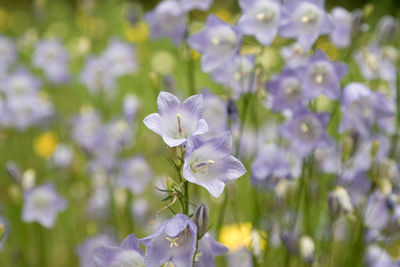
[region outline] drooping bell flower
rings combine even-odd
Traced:
[[[278,33],[278,27],[283,26],[289,22],[289,15],[286,9],[282,6],[278,0],[241,0],[239,3],[244,14],[239,19],[238,26],[244,34],[253,35],[262,45],[266,46],[271,45]]]
[[[332,21],[334,26],[330,34],[330,41],[336,46],[340,48],[344,48],[348,47],[351,43],[352,25],[352,13],[341,7],[336,7],[331,10]]]
[[[146,247],[144,259],[145,265],[147,267],[158,267],[168,262],[172,262],[175,267],[184,267],[191,266],[196,249],[197,231],[197,226],[189,217],[183,214],[176,214],[174,217],[163,222],[159,228],[150,236],[140,239],[140,242]]]
[[[124,239],[124,240],[119,247],[115,246],[102,246],[94,249],[92,253],[93,259],[97,267],[145,267],[144,260],[144,254],[140,246],[139,240],[137,238],[133,233]]]
[[[157,98],[158,113],[154,113],[147,116],[143,121],[148,128],[161,136],[166,144],[170,147],[175,147],[184,144],[189,136],[194,135],[200,135],[208,132],[208,126],[206,122],[202,117],[203,111],[203,100],[202,95],[194,95],[188,98],[182,103],[180,101],[177,97],[167,92],[161,92]]]
[[[204,72],[210,72],[221,66],[226,66],[226,63],[236,55],[239,49],[239,44],[241,37],[237,28],[229,24],[224,22],[214,15],[209,15],[206,22],[205,28],[199,32],[192,35],[188,38],[188,44],[194,49],[202,54],[201,64]]]
[[[286,38],[296,38],[305,50],[310,49],[320,35],[327,34],[332,30],[333,24],[329,16],[325,13],[324,0],[306,0],[302,1],[298,0],[285,0],[284,5],[290,14],[290,22],[284,26],[280,28],[279,34]]]
[[[215,197],[219,197],[223,191],[226,183],[242,176],[247,171],[240,161],[231,155],[232,147],[232,138],[230,132],[226,132],[217,137],[206,141],[196,136],[192,136],[188,140],[186,148],[185,161],[183,168],[183,175],[186,180],[204,187]]]

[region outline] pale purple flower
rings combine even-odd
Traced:
[[[306,50],[310,49],[320,35],[330,33],[333,27],[333,24],[327,13],[325,13],[324,0],[306,0],[302,1],[298,0],[285,0],[284,5],[290,14],[290,22],[284,26],[280,28],[279,34],[286,38],[297,38],[297,40],[302,46]]]
[[[284,47],[283,46],[280,50],[280,54],[283,58],[285,62],[286,65],[290,68],[295,69],[299,67],[305,66],[308,63],[309,59],[308,53],[303,48],[299,43],[296,42],[291,45]]]
[[[196,248],[197,232],[197,228],[194,222],[190,218],[183,214],[176,214],[174,217],[163,222],[161,226],[150,236],[140,239],[140,242],[146,247],[145,254],[145,267],[158,267],[163,264],[171,261],[175,267],[184,267],[191,266],[192,264]]]
[[[334,7],[331,11],[332,21],[334,26],[330,34],[330,39],[333,44],[338,47],[343,48],[348,47],[351,43],[352,26],[353,18],[352,13],[341,7]]]
[[[227,131],[228,127],[227,103],[219,97],[213,94],[206,90],[203,90],[202,93],[204,105],[204,109],[203,118],[207,121],[209,132],[203,135],[206,137],[215,137],[224,132]]]
[[[82,267],[97,267],[92,257],[92,254],[93,250],[99,247],[104,246],[111,246],[116,245],[116,243],[112,238],[105,234],[101,234],[94,236],[87,239],[82,243],[81,243],[77,249],[76,253],[78,254],[80,263],[79,266]]]
[[[115,246],[102,246],[94,249],[92,253],[94,261],[97,267],[141,267],[141,266],[145,267],[144,262],[144,254],[140,246],[139,240],[137,238],[134,234],[132,234],[125,238],[119,247]]]
[[[148,184],[151,180],[153,176],[152,170],[146,159],[141,156],[138,156],[122,161],[120,167],[120,172],[117,178],[117,185],[121,187],[129,189],[131,193],[137,195],[142,193],[145,189]]]
[[[38,222],[43,226],[47,228],[51,228],[54,226],[56,218],[58,213],[66,209],[67,204],[64,198],[58,195],[53,184],[51,183],[46,184],[32,188],[24,193],[24,203],[22,215],[23,222]]]
[[[325,146],[329,144],[329,138],[326,132],[326,127],[329,121],[329,114],[323,113],[312,113],[306,110],[302,111],[299,111],[294,114],[290,121],[285,122],[280,128],[280,134],[291,142],[291,147],[301,156],[306,156],[311,153],[314,148]]]
[[[123,110],[124,116],[127,121],[132,122],[136,117],[138,110],[140,106],[140,101],[138,97],[132,94],[128,94],[124,97],[123,102]]]
[[[265,145],[258,153],[256,157],[251,166],[252,172],[252,182],[256,184],[262,183],[266,183],[270,185],[274,185],[281,179],[291,179],[300,177],[301,167],[301,159],[297,157],[289,150],[278,146],[274,144]]]
[[[255,90],[256,82],[254,68],[255,56],[249,55],[242,56],[238,55],[233,57],[225,64],[220,66],[213,70],[211,77],[216,81],[228,87],[232,88],[234,93],[237,98],[246,93],[252,92]]]
[[[400,266],[400,262],[396,260],[394,260],[390,254],[385,250],[378,245],[376,244],[372,244],[370,245],[369,245],[366,251],[366,255],[365,259],[366,263],[366,266],[371,267],[396,267]]]
[[[385,121],[393,116],[394,112],[394,107],[390,104],[382,93],[378,92],[374,92],[364,85],[360,83],[349,83],[343,90],[343,94],[341,102],[342,120],[339,126],[339,131],[342,132],[353,129],[355,130],[364,137],[370,136],[373,127],[375,123],[383,127]]]
[[[35,77],[25,69],[21,68],[16,71],[8,76],[0,86],[7,98],[16,97],[32,96],[37,95],[40,88],[41,84],[40,80]]]
[[[81,80],[89,90],[92,93],[97,93],[101,90],[108,91],[115,88],[115,83],[114,76],[112,72],[110,67],[112,64],[110,61],[103,57],[95,58],[93,57],[86,60],[84,67],[81,73]]]
[[[187,12],[196,9],[204,11],[208,10],[211,6],[214,0],[181,0],[181,4],[184,11]]]
[[[59,143],[56,148],[53,155],[52,156],[52,161],[53,163],[56,167],[65,168],[69,167],[71,165],[73,158],[73,151],[72,146],[66,144],[60,143]]]
[[[183,168],[183,175],[186,180],[204,187],[215,197],[219,197],[223,191],[226,183],[242,176],[247,171],[240,161],[231,155],[232,147],[232,138],[230,132],[226,132],[217,137],[206,141],[197,136],[191,136],[188,140],[186,148],[185,161]]]
[[[201,95],[194,95],[188,98],[182,103],[180,101],[177,97],[167,92],[161,92],[157,99],[158,113],[151,114],[144,119],[144,124],[151,130],[160,135],[168,146],[173,147],[184,144],[189,136],[194,135],[200,135],[208,132],[208,126],[206,122],[202,117],[203,111],[203,99]]]
[[[188,42],[191,47],[202,54],[201,62],[203,71],[210,72],[221,66],[226,66],[226,63],[230,61],[238,52],[241,37],[237,28],[224,22],[214,15],[209,15],[206,22],[205,28],[199,32],[192,35],[188,38]]]
[[[279,0],[241,0],[239,3],[244,14],[238,19],[238,26],[244,34],[253,35],[262,45],[266,46],[271,45],[278,33],[278,28],[288,23],[290,19],[290,16],[285,8],[281,5]]]
[[[308,101],[305,97],[305,93],[303,88],[302,79],[298,71],[288,68],[286,68],[277,76],[271,78],[269,82],[265,85],[269,93],[267,103],[273,111],[280,112],[286,109],[296,110],[305,106]]]
[[[127,43],[117,39],[112,39],[109,43],[107,47],[103,53],[103,57],[107,59],[110,63],[109,67],[112,74],[117,77],[127,74],[131,74],[137,71],[138,68],[136,60],[136,52],[133,46],[132,46]]]
[[[164,0],[156,6],[156,8],[152,11],[147,13],[145,16],[146,21],[150,24],[151,30],[151,37],[154,39],[158,39],[163,37],[167,37],[171,39],[175,44],[180,44],[183,40],[185,36],[186,30],[186,24],[185,13],[181,5],[178,1],[174,0]]]
[[[67,82],[69,79],[68,64],[69,58],[68,53],[62,44],[58,39],[52,39],[48,40],[42,40],[37,43],[33,57],[33,65],[45,71],[46,75],[50,81],[56,84]]]
[[[17,51],[16,46],[13,40],[12,39],[2,35],[0,35],[0,63],[1,69],[6,69],[12,64],[16,62],[17,58]]]
[[[74,139],[84,150],[89,151],[93,151],[100,141],[100,137],[99,133],[102,126],[101,119],[97,111],[92,108],[86,108],[82,109],[79,115],[74,118],[73,125],[72,134]]]
[[[340,62],[336,62],[330,61],[326,54],[320,50],[317,50],[313,56],[311,56],[310,60],[306,68],[302,69],[299,74],[303,79],[303,88],[305,88],[305,93],[307,97],[312,99],[317,97],[321,95],[324,95],[329,98],[335,100],[339,98],[341,94],[340,89],[340,82],[343,77],[347,74],[348,68],[347,64]]]
[[[398,21],[395,17],[388,15],[384,15],[379,21],[377,25],[376,30],[377,40],[379,44],[383,45],[390,41],[395,41],[398,33],[399,24]]]
[[[199,261],[195,263],[195,267],[215,267],[215,256],[219,256],[224,254],[228,252],[229,250],[227,247],[215,241],[213,237],[208,233],[206,233],[199,241],[198,246],[198,250],[197,252],[199,256],[198,260]]]

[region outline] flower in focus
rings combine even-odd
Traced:
[[[309,63],[307,64],[307,68],[300,72],[301,77],[303,77],[303,88],[306,88],[305,92],[307,96],[312,99],[317,97],[322,94],[326,96],[331,99],[335,100],[339,98],[341,93],[340,90],[340,80],[346,75],[348,71],[348,67],[346,63],[336,62],[330,61],[326,54],[321,51],[322,50],[317,50],[310,59]]]
[[[269,0],[265,1],[261,0],[252,1],[248,0],[240,0],[239,3],[243,11],[243,15],[239,19],[238,23],[238,27],[242,30],[244,34],[254,35],[261,44],[265,46],[271,45],[275,38],[278,32],[278,27],[282,26],[288,23],[290,18],[288,13],[286,9],[280,5],[280,1],[276,0]]]
[[[297,40],[305,50],[309,50],[320,35],[330,33],[333,27],[333,23],[327,14],[325,13],[324,0],[306,0],[302,1],[296,0],[284,0],[284,5],[288,10],[290,14],[290,22],[282,27],[279,32],[282,37],[289,38],[297,38]]]
[[[212,71],[221,66],[224,65],[236,55],[239,49],[240,35],[238,29],[229,24],[222,21],[214,15],[209,15],[207,19],[205,28],[199,32],[192,35],[188,38],[188,42],[191,47],[202,54],[201,62],[203,71],[208,72]]]
[[[94,261],[92,256],[92,252],[97,248],[104,246],[112,246],[116,245],[116,242],[106,234],[100,234],[87,239],[83,242],[83,243],[79,245],[76,251],[77,255],[78,253],[80,263],[80,267],[97,267],[95,262]]]
[[[203,99],[201,95],[194,95],[188,98],[183,102],[182,104],[178,98],[171,94],[166,92],[161,92],[157,99],[158,113],[154,113],[147,116],[143,121],[148,128],[161,136],[166,144],[170,147],[178,146],[184,144],[189,136],[194,135],[200,135],[208,132],[208,126],[206,122],[202,117],[203,111]]]
[[[53,227],[58,213],[65,210],[67,205],[65,199],[59,196],[54,187],[53,183],[48,183],[43,185],[33,188],[29,190],[24,193],[24,204],[22,218],[24,222],[32,222],[36,221],[46,228],[51,228]]]
[[[119,247],[111,246],[102,246],[94,249],[92,253],[94,261],[97,267],[119,267],[123,266],[130,267],[137,267],[144,266],[144,254],[140,246],[139,240],[137,238],[133,233],[124,239],[124,240]]]
[[[145,266],[150,267],[158,267],[163,264],[170,261],[177,267],[184,267],[191,266],[192,264],[196,248],[197,232],[197,228],[194,222],[190,218],[183,214],[176,214],[174,217],[163,222],[161,226],[150,236],[140,239],[140,242],[146,247],[145,254]]]
[[[228,252],[229,250],[227,247],[215,241],[213,237],[210,234],[206,233],[199,241],[198,248],[198,252],[197,250],[196,257],[198,254],[198,259],[196,259],[195,263],[195,267],[215,267],[215,256],[219,256],[224,254]]]
[[[51,156],[56,148],[58,143],[57,136],[52,132],[46,132],[34,140],[34,149],[36,154],[44,158],[47,158]]]
[[[151,28],[151,37],[154,39],[158,39],[164,37],[169,37],[175,44],[179,44],[183,41],[186,31],[186,23],[185,14],[183,9],[179,2],[175,0],[164,0],[152,11],[148,12],[145,17]]]
[[[147,185],[151,180],[153,176],[152,170],[148,163],[142,156],[137,156],[130,159],[127,159],[121,162],[120,173],[117,179],[117,185],[121,186],[121,187],[129,189],[132,193],[137,195],[142,193],[145,189]]]
[[[190,182],[200,185],[207,189],[212,196],[219,197],[223,191],[226,183],[242,176],[247,171],[240,161],[231,155],[232,147],[232,137],[230,132],[226,132],[217,137],[206,141],[197,136],[191,136],[188,140],[186,147],[185,162],[183,168],[183,177]]]
[[[122,76],[122,75],[134,73],[138,68],[136,61],[136,53],[134,47],[128,44],[117,39],[112,39],[109,43],[107,47],[103,53],[103,57],[109,61],[110,63],[109,67],[112,74],[116,77]]]
[[[307,156],[314,149],[318,147],[328,146],[330,140],[326,132],[326,127],[328,123],[329,119],[329,114],[323,113],[315,114],[308,111],[299,111],[293,115],[293,118],[289,121],[283,124],[280,128],[280,134],[286,139],[290,140],[293,151],[295,151],[301,156]]]

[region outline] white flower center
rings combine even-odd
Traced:
[[[209,166],[215,164],[215,161],[211,160],[206,160],[208,161],[196,161],[191,164],[191,170],[195,173],[200,173],[204,175],[208,174],[208,170]]]

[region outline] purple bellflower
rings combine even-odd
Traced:
[[[58,213],[65,210],[67,205],[65,199],[59,196],[55,189],[53,184],[49,183],[44,185],[33,188],[25,192],[24,197],[24,202],[23,213],[22,217],[24,222],[32,222],[36,221],[46,228],[51,228],[53,227]]]
[[[331,10],[331,14],[334,27],[330,34],[330,39],[332,43],[336,46],[340,48],[344,48],[348,47],[351,43],[352,23],[352,13],[343,8],[339,7],[336,7]]]
[[[373,125],[376,123],[382,127],[385,120],[391,118],[394,113],[393,107],[388,102],[383,94],[379,92],[374,92],[364,85],[360,83],[349,83],[343,90],[343,94],[341,104],[342,120],[339,126],[339,131],[342,132],[353,129],[357,131],[361,136],[366,137],[370,136]]]
[[[112,64],[109,60],[103,57],[93,58],[94,57],[87,59],[84,67],[81,74],[81,79],[83,83],[88,88],[91,93],[96,93],[101,90],[108,91],[115,87],[115,83],[114,76],[111,71],[110,67]]]
[[[124,42],[117,39],[112,39],[109,43],[107,47],[103,53],[103,57],[107,59],[110,63],[109,67],[111,68],[111,73],[116,77],[122,76],[122,75],[134,73],[138,68],[136,61],[136,53],[133,47],[127,43]]]
[[[161,226],[150,236],[140,239],[140,241],[146,248],[144,260],[146,267],[158,267],[167,262],[172,262],[175,267],[184,267],[191,266],[196,249],[197,231],[197,226],[190,218],[183,214],[176,214],[174,217],[163,222]]]
[[[291,120],[283,124],[280,128],[280,132],[283,137],[290,140],[292,148],[295,151],[301,156],[306,156],[311,153],[313,149],[324,146],[329,144],[329,138],[325,130],[327,125],[329,121],[329,114],[323,113],[315,114],[306,110],[295,113]]]
[[[137,238],[133,233],[124,239],[124,240],[119,247],[115,246],[104,246],[94,249],[92,253],[93,259],[97,267],[145,267],[144,260],[144,254],[140,246],[139,240]]]
[[[181,4],[183,8],[184,11],[187,12],[196,9],[204,11],[208,10],[211,6],[214,0],[181,0]]]
[[[147,185],[151,180],[152,176],[153,176],[151,168],[146,160],[142,156],[138,156],[133,158],[122,161],[121,164],[120,173],[117,179],[117,185],[121,186],[121,187],[129,189],[133,194],[141,194],[145,189]]]
[[[199,255],[198,261],[195,261],[195,267],[215,267],[215,256],[219,256],[224,254],[228,252],[229,250],[227,247],[215,241],[214,239],[210,234],[206,233],[199,241],[197,255]]]
[[[188,38],[188,42],[191,47],[202,54],[201,64],[204,72],[210,72],[221,66],[226,66],[226,63],[234,57],[238,52],[239,48],[239,44],[241,37],[238,30],[233,26],[224,22],[214,15],[209,15],[207,19],[205,28],[199,32],[192,35]]]
[[[238,25],[244,34],[253,35],[262,45],[267,46],[271,44],[274,40],[278,32],[279,27],[289,23],[290,19],[289,15],[286,9],[280,5],[280,1],[276,0],[241,0],[239,2],[241,7],[243,11],[243,15],[239,18]]]
[[[151,37],[154,39],[158,39],[164,37],[169,37],[175,44],[179,44],[183,41],[186,31],[186,23],[185,14],[183,9],[179,2],[175,0],[164,0],[152,11],[147,13],[145,17],[146,21],[150,24],[151,30]]]
[[[188,140],[186,148],[185,161],[183,168],[183,177],[190,182],[200,185],[207,189],[212,196],[219,197],[223,191],[226,183],[242,176],[247,171],[240,161],[231,155],[232,147],[232,137],[230,132],[226,132],[217,137],[206,141],[200,138],[201,137],[192,136]]]
[[[325,13],[324,0],[306,0],[302,1],[298,0],[285,0],[284,5],[288,10],[291,15],[290,22],[280,29],[280,35],[286,38],[297,38],[297,40],[305,50],[309,50],[320,35],[330,33],[333,27],[333,23],[327,14]]]
[[[340,90],[340,80],[347,74],[348,68],[347,64],[339,62],[330,61],[326,54],[320,50],[317,50],[313,56],[311,57],[309,62],[304,70],[300,72],[301,77],[303,77],[303,88],[306,88],[305,92],[308,98],[312,99],[317,97],[322,94],[331,99],[335,100],[339,98],[341,93]]]
[[[277,76],[273,77],[266,85],[266,87],[269,93],[268,98],[268,104],[273,111],[280,112],[286,109],[296,110],[304,107],[306,103],[305,94],[303,88],[302,81],[301,77],[298,72],[290,68],[286,68]]]
[[[112,238],[105,234],[100,234],[93,237],[89,238],[79,245],[76,252],[78,254],[80,263],[79,266],[82,267],[97,267],[95,262],[94,261],[92,256],[92,252],[97,248],[104,246],[114,246],[117,244],[116,243]]]
[[[157,98],[158,113],[151,114],[144,119],[144,123],[148,128],[161,136],[166,144],[170,147],[175,147],[184,144],[190,135],[200,135],[208,132],[208,126],[206,122],[202,117],[203,111],[203,99],[201,95],[194,95],[188,98],[183,102],[182,104],[178,98],[171,94],[166,92],[161,92]]]

